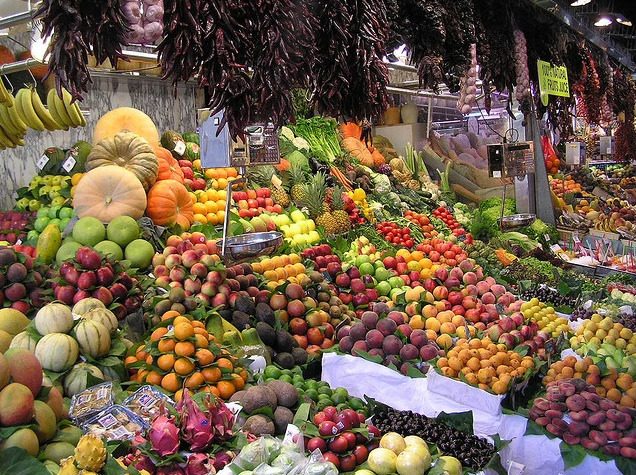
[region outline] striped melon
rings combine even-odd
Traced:
[[[90,374],[96,378],[104,381],[104,376],[100,369],[91,364],[85,363],[77,363],[64,378],[64,393],[66,397],[71,397],[87,389],[88,385],[88,375]]]
[[[50,303],[41,308],[37,313],[33,321],[36,329],[41,335],[46,335],[52,333],[67,333],[72,329],[75,323],[70,308],[62,303]]]
[[[97,320],[82,319],[75,328],[74,335],[79,345],[79,351],[82,356],[89,357],[97,359],[106,355],[110,351],[111,343],[110,333],[107,327],[102,323]]]
[[[35,350],[35,354],[40,361],[43,368],[54,372],[63,372],[70,368],[76,361],[79,355],[79,349],[77,341],[70,336],[63,333],[51,333],[46,335],[38,341]]]
[[[37,340],[31,336],[25,331],[15,336],[11,341],[10,348],[24,348],[34,353],[37,344]]]
[[[103,324],[109,331],[112,336],[117,330],[118,328],[118,321],[116,317],[113,312],[105,308],[95,308],[82,315],[85,319],[97,321]]]

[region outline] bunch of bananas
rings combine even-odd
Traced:
[[[18,90],[15,99],[0,80],[0,149],[11,148],[20,145],[24,145],[24,136],[29,128],[39,131],[67,130],[74,127],[86,126],[86,122],[77,102],[71,103],[72,97],[68,91],[64,90],[62,99],[58,96],[55,90],[49,91],[47,98],[47,110],[33,85]]]

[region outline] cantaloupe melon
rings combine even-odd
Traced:
[[[23,313],[17,310],[9,308],[0,309],[0,330],[4,330],[11,335],[14,336],[23,331],[30,321]]]
[[[93,131],[93,146],[106,137],[112,137],[120,131],[127,130],[143,137],[154,147],[159,146],[159,134],[155,125],[151,118],[143,112],[137,109],[128,107],[120,107],[112,110],[108,112],[99,119]]]

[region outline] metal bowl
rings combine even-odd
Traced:
[[[531,225],[536,219],[536,215],[532,214],[515,214],[513,215],[505,216],[497,220],[497,222],[502,229],[516,229],[527,226]]]
[[[225,243],[225,253],[224,258],[229,261],[245,261],[262,255],[275,253],[283,242],[283,235],[279,232],[261,232],[255,233],[243,234],[226,238]],[[223,245],[221,241],[218,245]]]

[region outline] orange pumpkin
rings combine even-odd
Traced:
[[[163,180],[172,179],[184,184],[184,174],[177,161],[172,155],[170,151],[161,147],[155,147],[154,152],[158,159],[159,167],[158,177],[157,180]]]
[[[158,225],[169,226],[177,224],[184,230],[189,229],[194,219],[193,204],[190,195],[184,185],[173,179],[167,179],[165,180],[157,181],[148,192],[148,205],[145,213]]]
[[[350,122],[341,124],[341,128],[343,139],[351,137],[355,138],[360,140],[362,136],[362,128],[357,123],[353,122]]]
[[[374,167],[377,167],[381,165],[386,163],[386,160],[384,156],[376,149],[374,149],[371,153],[374,163]]]

